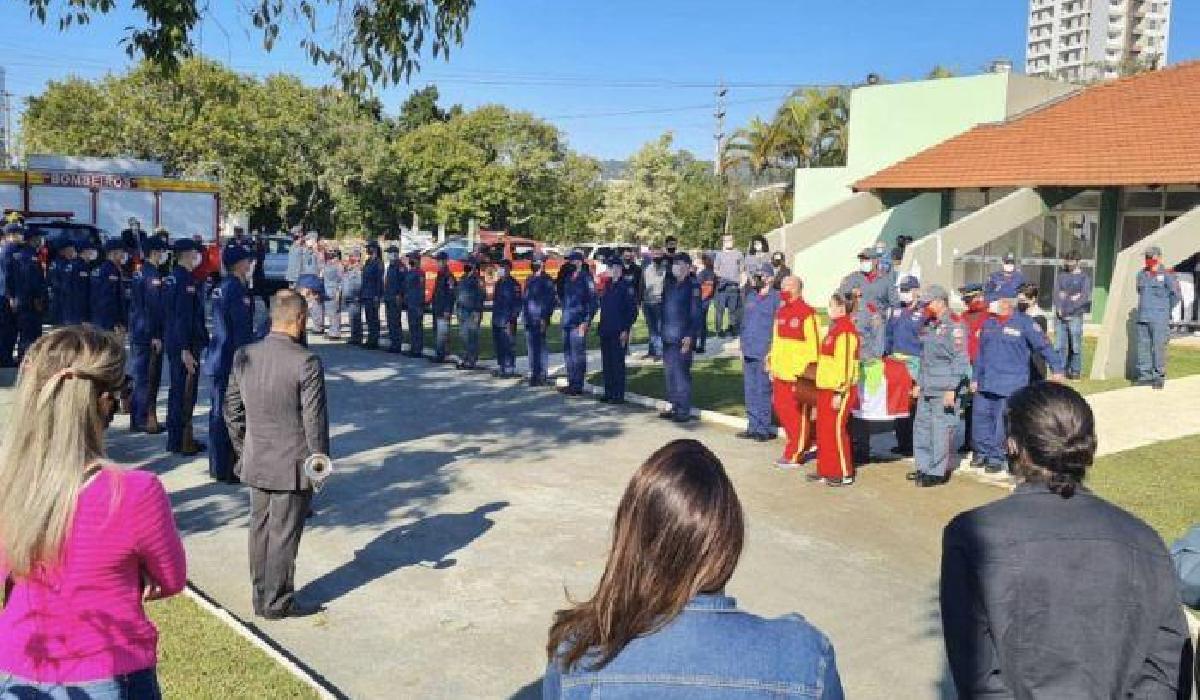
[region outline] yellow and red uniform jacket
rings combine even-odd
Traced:
[[[772,343],[769,355],[772,377],[785,381],[793,381],[803,376],[808,366],[817,361],[820,339],[816,313],[801,297],[794,298],[784,295],[782,304],[777,311],[773,328]]]
[[[820,345],[815,386],[820,389],[844,392],[857,384],[859,376],[859,335],[850,316],[843,316],[832,323],[826,336]]]

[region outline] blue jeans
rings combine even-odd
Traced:
[[[1136,323],[1137,343],[1137,377],[1139,381],[1160,381],[1165,380],[1166,365],[1166,349],[1170,333],[1168,319],[1164,319],[1152,321],[1140,321]]]
[[[1082,335],[1083,321],[1082,317],[1075,316],[1064,319],[1056,316],[1054,320],[1055,338],[1055,349],[1064,360],[1068,375],[1080,375],[1082,370],[1082,354],[1083,346]]]
[[[1006,463],[1005,441],[1007,436],[1004,418],[1009,397],[982,391],[974,395],[972,405],[973,414],[972,421],[972,444],[975,455],[989,465],[1002,466]]]
[[[643,304],[644,313],[649,335],[649,343],[648,354],[654,357],[661,357],[663,352],[663,343],[661,335],[662,319],[662,302],[652,303],[648,302]]]
[[[74,684],[37,683],[0,672],[0,700],[160,700],[162,696],[154,667],[113,678]]]
[[[210,392],[211,405],[208,421],[209,438],[208,451],[210,476],[216,480],[229,481],[234,477],[234,465],[236,458],[224,417],[224,401],[228,385],[228,375],[215,375],[211,377]]]
[[[737,313],[741,305],[741,289],[735,282],[720,282],[715,297],[716,308],[715,317],[715,327],[717,334],[736,328]],[[727,311],[730,320],[728,326],[725,325],[725,317]]]

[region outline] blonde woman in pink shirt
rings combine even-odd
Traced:
[[[0,700],[89,698],[100,700],[137,700],[161,698],[156,674],[157,631],[145,614],[142,602],[174,595],[185,586],[185,556],[165,490],[155,474],[123,470],[104,459],[104,433],[116,410],[125,374],[125,352],[114,335],[74,325],[54,331],[35,342],[25,358],[0,455],[0,578],[7,595],[0,617]]]

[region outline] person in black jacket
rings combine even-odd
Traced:
[[[1038,382],[1016,392],[1009,400],[1007,453],[1021,482],[1011,496],[956,516],[944,531],[940,599],[944,638],[954,682],[962,698],[1187,698],[1189,680],[1180,674],[1189,634],[1170,557],[1160,537],[1143,521],[1090,492],[1082,483],[1096,451],[1095,421],[1089,405],[1074,389],[1058,383]]]

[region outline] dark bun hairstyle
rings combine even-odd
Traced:
[[[1031,482],[1045,483],[1051,491],[1065,498],[1070,498],[1084,479],[1087,470],[1093,463],[1097,446],[1094,415],[1089,405],[1077,391],[1063,384],[1043,381],[1025,386],[1010,398],[1006,418],[1009,437],[1015,450],[1018,475]]]

